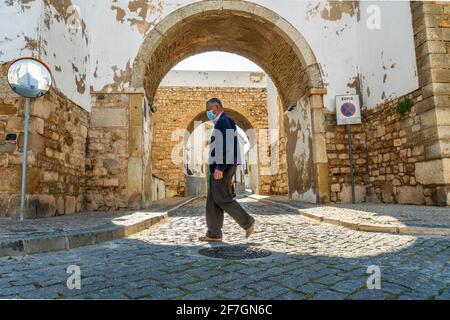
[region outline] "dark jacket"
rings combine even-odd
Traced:
[[[209,166],[211,174],[215,171],[216,168],[221,171],[225,171],[229,165],[240,165],[240,152],[239,148],[235,121],[231,117],[224,113],[222,113],[220,117],[215,123],[213,132],[211,136]]]

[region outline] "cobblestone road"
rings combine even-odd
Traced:
[[[225,245],[232,244],[252,245],[273,251],[272,255],[262,259],[236,261],[208,258],[197,254],[200,248],[210,246],[198,242],[196,238],[204,233],[204,201],[202,198],[179,210],[168,223],[159,225],[135,236],[98,245],[79,248],[71,251],[46,253],[23,257],[6,257],[0,259],[0,298],[109,298],[190,299],[450,299],[450,238],[440,237],[425,237],[359,232],[336,226],[317,223],[280,207],[264,204],[248,199],[241,200],[242,204],[258,221],[256,233],[248,240],[244,239],[243,232],[228,216],[224,224]],[[78,265],[81,271],[81,289],[69,290],[66,286],[67,278],[71,275],[65,272],[70,265]],[[372,265],[379,266],[381,271],[381,289],[369,290],[366,285],[368,277],[367,268]]]

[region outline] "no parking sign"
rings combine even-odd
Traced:
[[[338,125],[359,124],[361,123],[361,116],[359,99],[359,95],[341,95],[336,97],[336,109],[337,123]]]
[[[359,95],[341,95],[336,97],[336,109],[337,125],[347,125],[348,135],[349,157],[349,162],[351,178],[352,196],[352,203],[355,203],[355,183],[353,167],[352,144],[352,139],[351,124],[361,124],[361,116],[359,99]]]

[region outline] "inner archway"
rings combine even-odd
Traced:
[[[153,104],[156,91],[162,79],[175,64],[191,55],[214,50],[234,53],[244,56],[258,64],[273,80],[278,89],[285,112],[284,125],[286,132],[286,148],[289,183],[289,195],[297,199],[313,202],[329,202],[328,171],[323,123],[323,108],[322,95],[324,91],[320,70],[313,53],[303,36],[291,25],[277,14],[262,6],[244,1],[201,1],[181,8],[166,17],[149,32],[137,56],[133,66],[132,87],[143,88],[149,104]]]
[[[197,127],[204,123],[213,124],[206,118],[205,107],[206,101],[214,96],[220,99],[225,107],[225,112],[231,116],[239,127],[250,136],[251,148],[250,152],[251,162],[252,184],[258,184],[252,188],[255,193],[269,194],[270,184],[270,176],[260,177],[259,167],[260,159],[264,159],[263,153],[269,150],[265,148],[258,148],[257,133],[267,129],[268,123],[266,88],[194,87],[188,86],[182,87],[162,85],[158,90],[154,101],[159,111],[152,115],[153,129],[153,143],[151,152],[152,166],[152,174],[166,182],[168,197],[192,194],[188,190],[183,153],[186,147],[186,143]],[[201,137],[206,146],[209,142],[209,132]]]
[[[209,142],[214,123],[205,118],[205,112],[202,112],[192,120],[188,127],[189,136],[185,138],[184,161],[185,187],[185,195],[206,195],[209,176],[208,164]],[[231,116],[236,121],[238,146],[238,156],[241,165],[237,169],[234,181],[236,193],[242,195],[246,191],[259,194],[261,190],[271,187],[267,180],[260,178],[260,174],[258,166],[258,146],[255,140],[256,135],[254,133],[257,129],[245,117],[236,110],[225,108],[225,113]],[[259,183],[263,184],[260,187]]]

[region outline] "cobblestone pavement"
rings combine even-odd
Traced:
[[[244,239],[243,231],[227,216],[224,226],[225,243],[216,245],[240,244],[257,246],[274,252],[270,257],[252,260],[228,260],[208,258],[198,254],[198,249],[211,245],[198,242],[197,237],[205,232],[204,199],[197,200],[176,211],[168,223],[161,224],[131,237],[93,246],[83,247],[69,251],[46,253],[22,257],[6,257],[0,259],[0,298],[109,298],[190,299],[450,299],[450,238],[400,235],[361,232],[309,220],[278,206],[269,205],[246,198],[241,201],[244,207],[255,216],[258,222],[255,234],[248,240]],[[78,265],[81,271],[81,289],[68,290],[65,283],[70,275],[66,271],[69,265]],[[368,277],[367,268],[372,265],[380,266],[381,274],[381,289],[369,290],[366,285]]]

